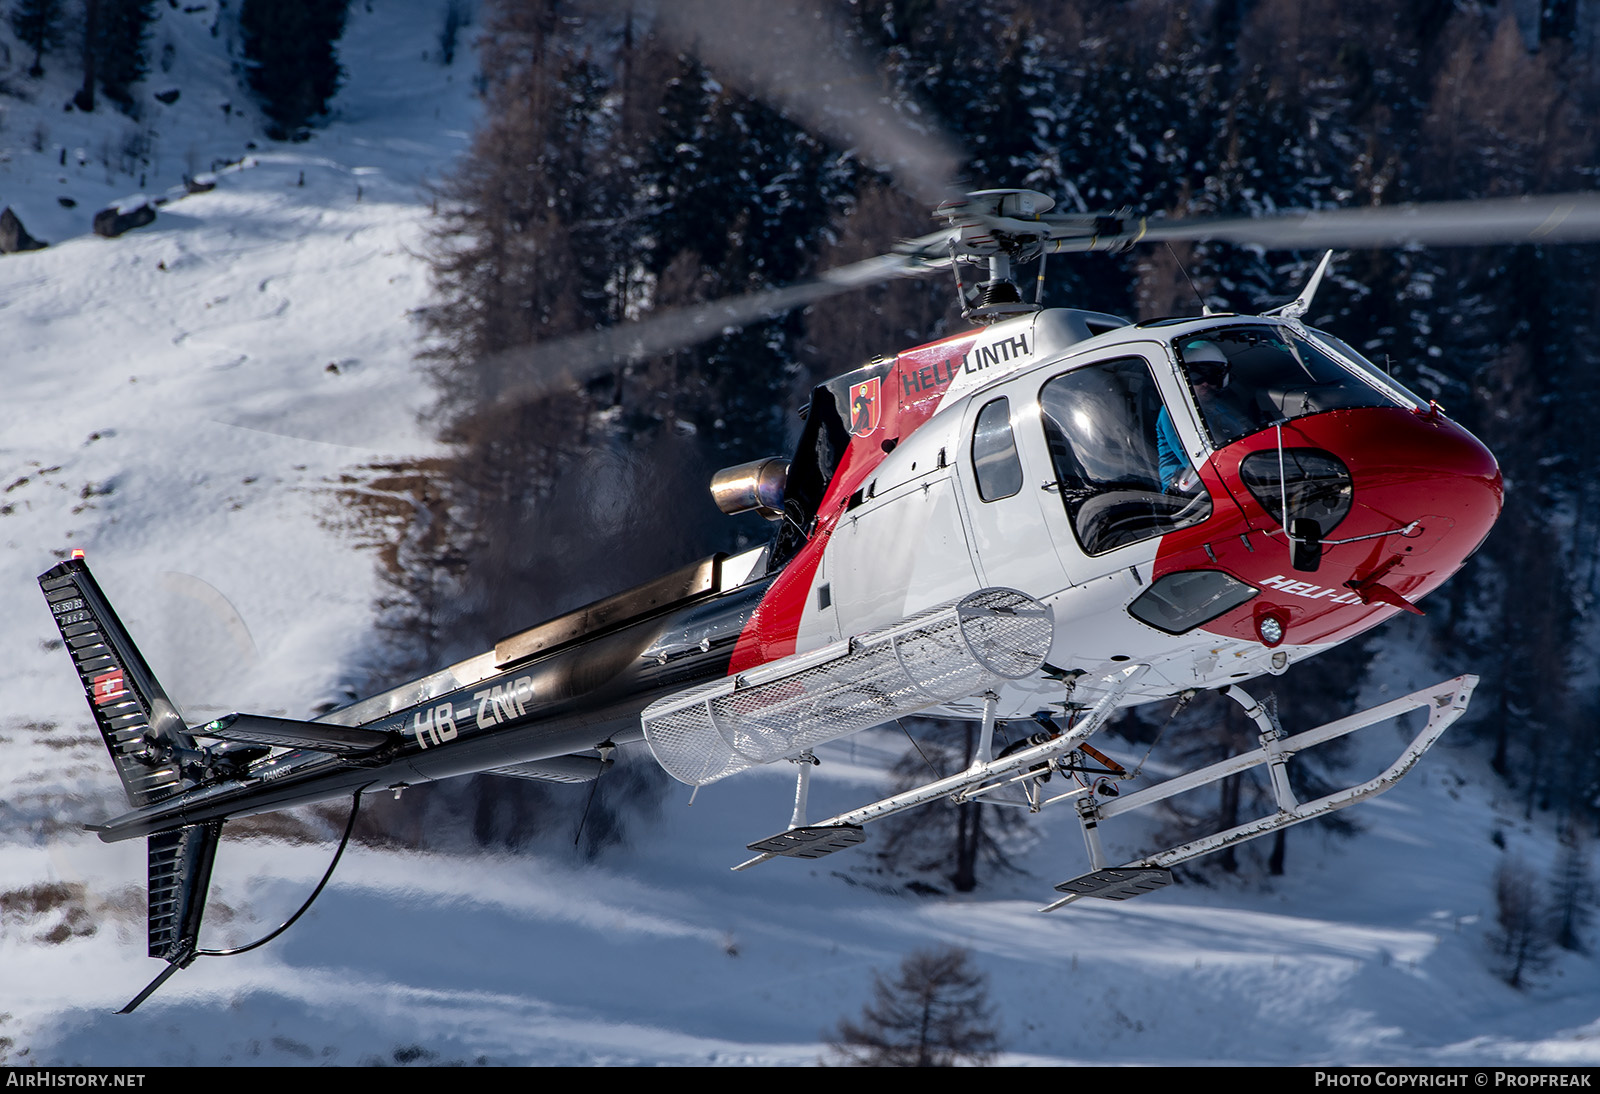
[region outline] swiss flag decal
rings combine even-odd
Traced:
[[[114,668],[93,678],[92,685],[93,698],[96,705],[103,705],[124,695],[126,691],[122,669]]]

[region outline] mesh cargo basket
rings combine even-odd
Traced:
[[[984,589],[952,603],[924,610],[895,625],[682,692],[651,705],[641,714],[645,736],[659,764],[677,779],[692,785],[704,785],[755,765],[769,763],[826,742],[933,706],[980,694],[1038,670],[1048,654],[1054,627],[1050,608],[1013,589]]]

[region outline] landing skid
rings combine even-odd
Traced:
[[[1479,678],[1467,674],[1292,736],[1286,736],[1273,715],[1240,687],[1222,689],[1257,723],[1261,747],[1127,795],[1118,795],[1115,784],[1105,777],[1045,799],[1039,791],[1054,771],[1070,776],[1087,770],[1070,759],[1102,727],[1128,689],[1147,669],[1133,665],[1103,677],[1104,696],[1074,727],[1042,743],[993,759],[994,702],[988,703],[977,759],[967,770],[810,825],[804,813],[814,759],[808,752],[794,758],[800,765],[794,814],[788,830],[748,845],[759,854],[733,868],[740,871],[778,857],[816,858],[863,842],[865,824],[941,798],[1025,807],[1031,812],[1069,800],[1077,810],[1091,867],[1089,872],[1054,886],[1065,896],[1041,909],[1049,912],[1085,897],[1124,900],[1168,885],[1174,865],[1336,811],[1378,795],[1398,782],[1466,709]],[[1261,766],[1267,767],[1277,809],[1273,814],[1119,865],[1106,863],[1098,831],[1099,823]],[[1427,709],[1427,722],[1387,769],[1376,777],[1304,803],[1295,799],[1286,766],[1297,753],[1416,709]],[[1084,750],[1110,767],[1103,773],[1122,780],[1133,777],[1088,748]]]
[[[747,845],[747,849],[777,856],[812,859],[859,844],[865,840],[865,833],[859,825],[819,825],[797,827]]]
[[[986,713],[976,761],[965,771],[820,822],[815,828],[857,827],[947,796],[963,801],[987,789],[1001,787],[1019,779],[1031,778],[1031,772],[1074,751],[1104,724],[1132,683],[1148,669],[1142,664],[1119,670],[1101,678],[1107,689],[1103,697],[1073,729],[1045,743],[991,760],[996,707],[993,698],[986,699]],[[803,826],[811,763],[808,754],[801,762],[794,817],[791,821],[791,831]],[[763,853],[736,866],[732,869],[745,870],[784,853],[765,849]],[[753,843],[748,849],[761,849]]]
[[[1091,794],[1078,799],[1077,805],[1092,869],[1089,873],[1054,886],[1065,896],[1041,909],[1050,912],[1088,895],[1119,900],[1138,894],[1108,891],[1095,880],[1118,872],[1167,871],[1177,864],[1353,805],[1384,792],[1400,780],[1453,722],[1464,713],[1479,677],[1465,675],[1287,738],[1265,710],[1238,687],[1225,689],[1259,725],[1261,747],[1135,793],[1100,802]],[[1268,768],[1278,809],[1275,813],[1107,870],[1098,834],[1100,821],[1134,811],[1265,764]],[[1305,803],[1298,802],[1289,785],[1286,764],[1296,753],[1419,708],[1428,709],[1427,723],[1386,770],[1374,778]]]

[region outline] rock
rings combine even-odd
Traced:
[[[155,94],[154,98],[160,102],[167,105],[173,105],[179,98],[181,93],[179,88],[172,88]]]
[[[59,205],[68,209],[75,208],[77,204],[76,200],[68,196],[58,196],[57,200]]]
[[[216,175],[209,173],[203,173],[194,177],[184,176],[184,185],[188,194],[204,193],[214,190],[216,186]]]
[[[48,246],[47,242],[33,238],[26,230],[12,209],[8,206],[0,214],[0,253],[13,253],[43,249]]]
[[[152,223],[156,218],[155,208],[143,197],[105,208],[96,213],[93,219],[93,231],[104,238],[115,238],[132,229]]]

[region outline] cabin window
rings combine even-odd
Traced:
[[[1008,399],[1001,397],[986,404],[978,414],[972,439],[972,459],[979,496],[987,503],[1013,496],[1022,489],[1023,473],[1011,424]]]
[[[1045,487],[1057,491],[1084,552],[1097,555],[1203,521],[1212,512],[1212,502],[1202,483],[1194,474],[1162,475],[1159,434],[1176,435],[1148,366],[1142,358],[1130,357],[1083,367],[1050,379],[1040,391],[1041,415],[1056,480]]]

